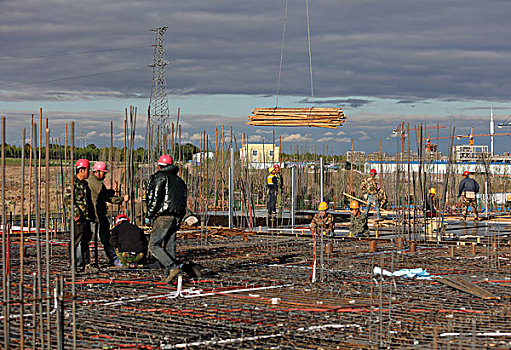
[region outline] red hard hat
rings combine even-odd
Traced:
[[[86,159],[78,159],[75,164],[75,167],[78,168],[90,168],[90,164],[88,160]]]
[[[173,164],[173,158],[169,155],[162,155],[158,160],[158,165],[162,165],[162,166],[166,165],[170,165]]]
[[[97,163],[96,161],[93,167],[93,171],[101,171],[105,173],[108,173],[108,168],[106,163],[101,161],[98,161]]]
[[[115,221],[115,226],[116,226],[121,222],[127,220],[129,223],[129,219],[126,215],[122,214],[121,214],[116,217],[114,223]]]
[[[370,170],[370,174],[377,174],[376,168],[375,170],[374,168]]]
[[[469,176],[470,172],[469,174],[469,171],[464,171],[463,174],[463,176]]]
[[[278,164],[276,164],[272,167],[276,168],[280,168],[280,165]]]

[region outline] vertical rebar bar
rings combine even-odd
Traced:
[[[8,301],[7,287],[8,283],[7,279],[6,256],[6,213],[5,190],[5,186],[6,182],[5,177],[6,172],[5,155],[5,148],[6,142],[5,137],[6,118],[2,116],[2,135],[1,158],[1,172],[2,176],[1,185],[2,186],[1,193],[2,217],[2,281],[3,303],[3,307],[4,323],[3,327],[4,331],[4,345],[7,350],[10,346],[10,341],[9,334],[10,336],[9,321],[9,313],[7,299]]]
[[[26,130],[27,129],[23,128],[22,133],[22,142],[21,165],[21,190],[20,188],[21,196],[20,201],[21,201],[20,224],[20,240],[19,261],[20,279],[19,284],[20,306],[20,349],[24,349],[25,342],[24,335],[24,319],[23,315],[24,311],[24,285],[23,287],[24,279],[24,220],[25,186],[25,150]]]
[[[49,204],[50,198],[49,194],[50,188],[49,173],[50,159],[49,144],[50,133],[48,123],[48,119],[46,119],[46,145],[45,150],[46,164],[45,171],[45,242],[46,240],[45,249],[45,259],[46,267],[45,271],[46,275],[46,305],[47,315],[46,319],[47,327],[47,339],[48,349],[51,349],[51,319],[50,309],[51,305],[50,301],[51,297],[50,278],[50,214],[50,208]]]
[[[40,172],[38,170],[40,166],[37,161],[37,156],[35,151],[34,154],[34,192],[35,214],[35,222],[36,244],[36,255],[37,271],[36,282],[37,296],[38,300],[42,300],[42,277],[41,254],[40,213],[39,181]],[[43,313],[42,310],[42,302],[38,302],[39,312],[39,317],[41,349],[45,348]],[[37,141],[37,125],[35,122],[34,127],[34,141]],[[41,147],[39,147],[39,154],[41,160]],[[34,151],[36,146],[34,143]],[[41,137],[40,142],[41,144]]]
[[[324,200],[324,164],[323,157],[321,157],[320,160],[320,202],[323,202]]]
[[[71,240],[70,244],[71,256],[71,287],[72,309],[72,339],[73,349],[77,349],[77,342],[76,335],[77,337],[76,320],[76,268],[75,253],[76,255],[75,246],[75,229],[74,220],[75,216],[74,209],[74,203],[75,197],[74,193],[75,179],[74,168],[73,164],[74,160],[74,122],[71,122],[70,149],[70,161],[69,165],[71,178],[70,185],[70,236]]]
[[[291,169],[291,225],[294,229],[295,223],[295,169],[294,165]]]
[[[233,186],[234,178],[234,151],[232,146],[231,145],[230,153],[230,157],[229,178],[229,203],[228,207],[229,213],[229,229],[233,228],[233,219],[234,213],[233,214],[234,207],[233,209],[234,201],[234,184]]]

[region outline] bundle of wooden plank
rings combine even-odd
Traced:
[[[249,120],[246,124],[257,126],[274,126],[297,127],[306,126],[313,127],[338,128],[347,120],[341,108],[317,108],[313,107],[311,108],[256,108],[252,110],[252,115],[248,116]]]

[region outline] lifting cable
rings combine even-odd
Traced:
[[[288,9],[288,4],[289,0],[286,0],[285,5],[285,10],[283,23],[282,36],[281,49],[279,69],[277,82],[276,95],[276,108],[278,107],[278,103],[280,90],[280,85],[282,72],[283,60],[284,48],[286,29]],[[309,0],[305,0],[306,6],[307,32],[308,49],[309,65],[310,84],[311,92],[311,98],[313,104],[314,102],[314,94],[313,73],[312,64],[311,43],[310,28],[309,5]]]

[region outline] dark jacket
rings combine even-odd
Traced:
[[[154,174],[152,175],[146,192],[147,204],[147,218],[153,218],[158,215],[172,215],[181,218],[185,215],[187,200],[187,188],[185,182],[177,175],[179,168],[174,165],[169,165],[159,170]]]
[[[463,192],[468,192],[466,191],[478,193],[479,191],[479,185],[474,179],[467,177],[466,177],[460,182],[459,187],[459,196],[461,196]]]
[[[123,197],[115,195],[115,191],[111,189],[107,189],[103,182],[98,179],[93,173],[87,178],[87,182],[91,192],[91,196],[92,202],[94,206],[97,218],[102,217],[107,215],[107,206],[106,202],[114,204],[121,204],[123,201]]]
[[[426,198],[425,208],[427,213],[436,214],[437,212],[436,208],[436,204],[437,200],[430,195],[432,194],[428,194],[428,195]]]
[[[123,221],[113,228],[111,232],[110,241],[109,239],[111,245],[120,252],[146,253],[148,244],[147,239],[144,234],[143,230],[137,226],[127,221]]]

